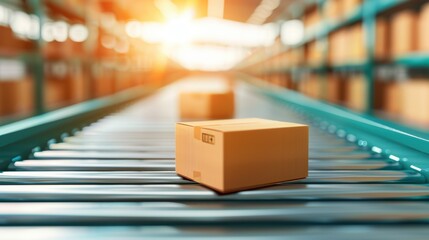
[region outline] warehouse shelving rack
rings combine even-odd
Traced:
[[[42,52],[45,43],[42,37],[42,28],[39,28],[39,39],[26,39],[31,42],[36,46],[30,51],[20,53],[15,56],[4,56],[0,55],[0,59],[15,59],[25,63],[33,81],[33,87],[32,92],[34,105],[32,112],[24,116],[18,115],[6,116],[0,120],[0,125],[5,125],[29,116],[37,116],[46,114],[54,109],[48,109],[44,100],[46,94],[45,89],[46,80],[45,71],[45,59]],[[16,10],[23,11],[28,14],[32,14],[38,17],[40,27],[49,18],[48,14],[52,13],[61,18],[66,18],[86,25],[88,24],[85,7],[89,6],[69,5],[67,1],[49,0],[44,1],[36,0],[28,0],[24,6],[22,1],[4,1],[3,4]],[[77,59],[67,59],[67,61],[79,61],[87,65],[92,61],[101,60],[93,58],[92,54],[97,43],[97,38],[89,38],[85,43],[84,49],[86,57]],[[144,94],[145,90],[141,87],[135,87],[135,89],[125,90],[130,92],[130,99],[134,98],[136,91]],[[102,26],[100,26],[105,33],[115,34],[112,29],[107,29]],[[121,95],[115,94],[110,97],[113,99],[117,98],[122,99],[125,97]],[[91,106],[94,104],[90,103],[82,106]],[[85,79],[86,84],[91,79]],[[87,108],[92,110],[92,107]]]
[[[45,43],[42,38],[42,29],[40,28],[38,40],[31,40],[35,45],[33,50],[20,53],[16,56],[0,56],[0,58],[17,59],[27,64],[34,84],[33,91],[35,105],[31,116],[13,116],[0,119],[0,169],[5,169],[11,161],[15,161],[29,157],[32,153],[45,148],[51,143],[58,141],[100,118],[144,96],[151,94],[164,85],[160,84],[141,85],[119,91],[110,95],[88,99],[81,102],[55,109],[48,109],[44,101],[46,80],[45,71],[45,60],[42,50]],[[67,1],[53,0],[27,0],[26,8],[22,10],[21,2],[9,0],[3,3],[30,14],[38,16],[40,27],[52,13],[61,18],[66,18],[87,25],[87,17],[85,10],[89,6],[75,6],[67,4]],[[103,57],[92,56],[98,43],[96,38],[88,38],[85,43],[85,56],[71,61],[81,61],[89,64],[103,61]],[[96,25],[105,33],[113,35],[117,34],[114,29],[110,29]],[[182,74],[181,69],[176,65],[172,65],[171,73]]]
[[[328,0],[308,0],[303,2],[299,1],[289,7],[286,11],[286,15],[290,18],[301,18],[308,7],[315,6],[317,10],[322,17],[322,23],[317,26],[304,36],[303,40],[298,44],[291,46],[282,46],[280,51],[264,53],[262,50],[256,51],[250,58],[253,62],[245,61],[240,64],[238,69],[245,72],[254,72],[255,67],[271,60],[283,53],[292,50],[302,49],[311,42],[315,41],[321,43],[326,46],[322,52],[322,60],[319,64],[310,66],[302,63],[295,66],[285,66],[277,67],[265,66],[256,73],[259,75],[266,76],[272,74],[289,74],[299,72],[308,72],[317,73],[322,83],[320,97],[325,93],[328,72],[357,72],[362,73],[366,82],[366,92],[368,97],[366,100],[366,106],[363,112],[366,116],[371,117],[375,116],[374,107],[374,86],[376,75],[376,70],[378,66],[399,67],[407,69],[421,69],[429,67],[429,54],[411,54],[403,56],[387,61],[379,61],[375,56],[374,50],[376,34],[376,25],[377,17],[394,13],[405,8],[411,8],[415,6],[420,6],[427,2],[422,0],[363,0],[361,6],[345,16],[338,20],[330,21],[323,17],[323,8]],[[334,32],[343,29],[357,23],[362,23],[365,38],[364,41],[367,51],[365,58],[359,62],[353,62],[335,65],[328,64],[328,49],[331,47],[328,41],[328,36]],[[420,135],[425,134],[420,128],[417,131]],[[294,79],[295,82],[301,79]],[[408,127],[407,130],[414,130]]]

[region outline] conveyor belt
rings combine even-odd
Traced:
[[[174,123],[178,121],[175,103],[176,92],[190,82],[181,82],[173,85],[120,111],[105,117],[70,136],[63,136],[64,142],[50,143],[48,149],[34,153],[32,157],[11,163],[7,171],[0,173],[0,220],[2,236],[12,236],[13,232],[34,234],[41,239],[119,239],[136,239],[143,236],[154,238],[156,234],[163,238],[177,237],[199,239],[203,237],[242,239],[258,239],[262,237],[269,237],[282,239],[286,236],[296,239],[330,239],[334,237],[352,239],[370,238],[375,239],[425,239],[429,230],[423,226],[429,222],[429,186],[425,177],[417,171],[405,168],[401,163],[357,145],[353,139],[339,138],[337,132],[310,125],[309,178],[259,189],[224,195],[220,195],[206,188],[177,176],[174,171]],[[258,117],[314,124],[311,120],[286,106],[253,92],[242,83],[237,88],[237,117]]]
[[[13,166],[15,170],[26,171],[95,171],[151,171],[155,170],[160,171],[173,171],[175,168],[174,160],[166,160],[162,161],[154,160],[111,160],[101,159],[94,160],[88,159],[84,161],[80,160],[49,159],[51,160],[28,160],[16,162]],[[313,159],[309,160],[309,170],[401,170],[402,166],[398,162],[381,160],[382,159],[371,159],[369,162],[368,159],[332,160],[320,160]]]

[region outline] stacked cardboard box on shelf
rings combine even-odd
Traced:
[[[290,49],[286,50],[283,54],[280,55],[280,63],[282,67],[289,66],[287,67],[292,67],[303,63],[304,60],[303,55],[304,55],[301,48],[296,48],[294,49]]]
[[[73,57],[77,57],[82,55],[84,50],[83,49],[83,44],[74,42],[69,39],[64,42],[60,42],[56,41],[46,42],[42,50],[43,57],[48,60],[54,60],[69,59]]]
[[[25,52],[34,50],[36,44],[32,41],[25,40],[18,37],[13,33],[12,29],[7,27],[3,26],[0,25],[0,54],[2,55],[11,56],[15,56],[17,55]]]
[[[344,96],[345,90],[345,81],[341,78],[339,74],[333,73],[327,77],[327,91],[326,98],[329,102],[337,104],[339,104],[343,103],[345,99],[345,94]]]
[[[278,55],[268,60],[269,68],[271,70],[275,71],[275,72],[279,71],[282,67],[281,62],[281,56]]]
[[[0,80],[0,116],[11,115],[27,114],[31,112],[33,107],[33,98],[34,94],[33,85],[34,85],[32,79],[28,76],[24,77],[26,78],[15,80]]]
[[[45,62],[44,88],[45,86],[44,93],[44,100],[45,104],[48,109],[56,108],[62,106],[66,103],[67,97],[67,86],[69,70],[68,66],[66,62]]]
[[[417,29],[418,15],[414,10],[404,10],[395,14],[392,19],[391,46],[391,51],[392,57],[398,57],[417,51],[417,45],[418,33]]]
[[[424,4],[419,12],[414,10],[415,9],[402,10],[396,13],[390,18],[380,17],[382,18],[377,19],[376,32],[375,54],[377,59],[384,60],[391,58],[395,58],[410,54],[421,52],[429,52],[429,35],[427,29],[427,24],[429,21],[429,4]]]
[[[308,74],[305,78],[301,79],[298,84],[298,90],[304,94],[312,98],[319,99],[322,97],[322,80],[319,75],[315,74]]]
[[[376,26],[376,33],[374,50],[375,58],[378,60],[386,60],[390,57],[389,54],[389,50],[391,47],[391,42],[390,33],[391,29],[389,27],[389,21],[385,18],[379,18],[381,19],[377,19]]]
[[[403,119],[412,123],[423,124],[429,124],[429,109],[428,105],[429,101],[429,83],[428,79],[417,79],[413,80],[409,80],[401,84],[401,99],[400,112]]]
[[[418,35],[419,33],[417,47],[419,51],[427,53],[429,52],[429,33],[428,29],[429,17],[429,2],[422,7],[420,13],[418,25]]]
[[[357,24],[347,28],[339,30],[333,33],[329,37],[329,46],[328,59],[330,64],[335,65],[341,64],[362,62],[365,58],[367,54],[364,39],[364,34],[362,24]]]
[[[347,48],[348,44],[345,37],[344,36],[347,32],[339,30],[329,35],[329,42],[328,61],[331,65],[336,65],[342,62],[343,62],[344,56],[348,49]]]
[[[366,100],[368,99],[367,90],[367,84],[364,77],[360,74],[356,74],[349,77],[350,78],[346,80],[346,106],[354,110],[359,111],[364,111],[366,108]]]
[[[428,79],[409,79],[400,82],[396,81],[384,82],[377,81],[376,96],[377,109],[380,109],[384,112],[393,117],[400,118],[411,124],[429,124],[429,108],[426,106],[429,101],[429,83]]]
[[[323,13],[325,18],[330,21],[336,21],[342,16],[342,12],[341,5],[342,0],[329,0],[325,2],[323,6]]]
[[[69,75],[66,82],[66,88],[67,100],[71,103],[78,103],[83,101],[87,99],[88,97],[88,92],[86,91],[88,86],[85,83],[85,77],[82,68],[83,67],[79,64],[75,63],[70,66],[70,70]]]
[[[384,104],[383,108],[387,113],[395,115],[399,114],[400,112],[401,107],[400,107],[402,100],[402,96],[400,93],[400,84],[397,82],[388,82],[384,87]]]
[[[389,81],[380,79],[375,81],[374,86],[375,95],[374,96],[374,109],[380,110],[389,115],[394,116],[398,116],[400,113],[400,107],[402,94],[401,96],[400,91],[400,83],[397,81]]]
[[[286,89],[296,90],[296,85],[292,78],[290,74],[285,74],[283,75],[284,79],[283,83],[284,83],[283,87],[288,88]]]
[[[279,86],[284,86],[284,82],[283,75],[279,73],[274,73],[276,74],[271,74],[269,81],[274,85]]]
[[[364,61],[367,55],[365,41],[365,36],[362,24],[356,24],[348,29],[348,35],[349,33],[348,41],[349,39],[351,45],[350,46],[349,55],[346,57],[349,58],[351,62],[360,62]]]
[[[341,8],[342,10],[343,16],[345,16],[352,13],[352,12],[357,10],[362,4],[362,0],[341,0],[341,4],[342,4]]]
[[[106,67],[101,64],[97,64],[92,66],[92,81],[93,97],[103,97],[114,93],[115,89],[115,76],[112,70]]]
[[[88,97],[87,95],[84,76],[83,77],[83,72],[80,64],[76,62],[66,62],[63,61],[59,62],[46,62],[45,81],[45,102],[48,108],[55,108],[66,105],[71,104],[77,103],[83,101]]]
[[[324,12],[324,16],[330,21],[336,21],[347,16],[360,7],[362,3],[362,0],[329,0],[325,2],[323,10]]]
[[[116,79],[115,92],[117,92],[122,91],[131,88],[133,85],[133,80],[129,74],[125,72],[121,71],[122,72],[116,72],[115,77],[116,75]]]
[[[323,60],[323,53],[322,55],[323,50],[321,44],[317,41],[312,41],[306,45],[305,54],[306,63],[309,65],[313,65],[317,66],[321,64]]]
[[[312,32],[316,29],[317,29],[322,20],[321,15],[319,11],[316,7],[316,5],[312,6],[314,7],[310,7],[310,9],[303,15],[303,19],[302,19],[304,24],[305,30],[307,33],[308,34]]]
[[[63,2],[67,5],[69,6],[67,7],[74,6],[85,6],[86,1],[84,0],[66,0]]]

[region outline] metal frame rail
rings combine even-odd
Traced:
[[[429,178],[429,134],[421,132],[387,121],[363,114],[359,114],[338,106],[334,106],[329,104],[314,100],[293,91],[271,85],[251,76],[243,74],[239,74],[240,77],[247,80],[256,91],[258,91],[279,101],[295,107],[297,111],[313,119],[314,123],[322,128],[327,130],[331,133],[355,143],[361,147],[367,148],[376,153],[384,156],[392,160],[400,162],[406,169],[412,169],[422,173],[427,178]]]

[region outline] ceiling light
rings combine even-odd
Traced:
[[[281,40],[283,44],[288,45],[294,45],[298,44],[303,40],[304,36],[304,26],[301,20],[290,20],[285,22],[284,22],[281,27]]]
[[[134,20],[132,21],[127,22],[125,26],[125,30],[128,36],[134,38],[138,38],[140,35],[141,30],[141,26],[140,22]]]
[[[71,40],[75,42],[83,42],[88,39],[89,33],[87,27],[81,24],[75,24],[70,27],[69,34]]]
[[[53,36],[56,41],[60,42],[64,42],[67,40],[68,36],[68,25],[66,22],[62,21],[57,21],[59,22],[55,22],[52,26],[53,32]]]

